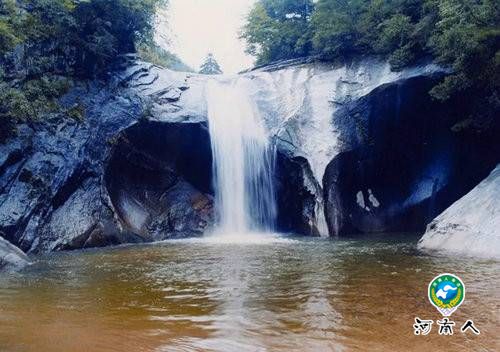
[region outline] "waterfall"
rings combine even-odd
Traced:
[[[213,172],[215,196],[215,204],[217,211],[218,225],[216,233],[221,234],[235,236],[251,232],[267,232],[273,230],[276,216],[275,193],[273,185],[274,163],[274,152],[260,116],[250,101],[246,86],[247,80],[243,78],[226,79],[222,78],[214,78],[207,81],[207,104],[209,128],[213,160]]]

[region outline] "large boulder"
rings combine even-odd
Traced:
[[[277,153],[276,169],[277,211],[277,227],[280,232],[291,233],[312,236],[321,236],[321,229],[318,223],[318,215],[323,212],[322,206],[317,194],[321,194],[321,187],[314,177],[306,159],[300,156],[286,155],[281,151]]]
[[[498,165],[488,177],[463,197],[454,203],[429,224],[425,233],[418,243],[418,247],[425,250],[434,250],[463,255],[470,255],[500,258],[500,165]]]
[[[7,270],[17,270],[22,268],[30,263],[29,258],[21,250],[4,239],[0,236],[0,271]]]

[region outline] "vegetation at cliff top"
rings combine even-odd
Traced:
[[[193,68],[184,63],[178,56],[155,44],[156,43],[142,43],[137,46],[137,53],[142,60],[149,62],[177,71],[190,72],[194,72]]]
[[[179,64],[180,60],[167,52],[159,50],[153,43],[154,21],[157,7],[167,5],[165,0],[1,0],[0,8],[0,142],[10,136],[19,122],[32,122],[45,113],[58,110],[56,99],[70,87],[74,79],[92,78],[105,75],[115,58],[122,53],[133,52],[140,48],[140,54],[159,63]],[[67,116],[77,116],[72,111],[68,111]]]
[[[264,64],[272,61],[313,55],[338,62],[355,56],[376,55],[388,59],[394,70],[399,70],[427,57],[452,68],[453,72],[431,90],[431,95],[437,99],[446,100],[461,94],[469,98],[468,108],[455,128],[497,132],[489,126],[497,125],[500,108],[500,4],[493,0],[257,0],[249,15],[240,35],[247,41],[247,51],[257,57],[257,64]],[[176,56],[155,46],[153,42],[154,21],[157,8],[165,5],[168,0],[1,0],[0,5],[0,142],[11,135],[19,121],[32,122],[47,112],[58,111],[57,98],[71,87],[73,80],[105,75],[116,57],[122,53],[135,51],[146,60],[180,69],[187,69]],[[77,113],[66,114],[78,118]]]
[[[424,58],[430,58],[452,69],[453,73],[432,89],[430,93],[435,99],[446,100],[458,94],[466,94],[470,99],[470,111],[465,112],[460,126],[474,127],[478,130],[487,131],[492,124],[498,125],[497,117],[500,111],[500,3],[495,0],[279,0],[260,0],[255,3],[242,30],[241,37],[247,41],[247,52],[256,56],[258,65],[278,60],[314,55],[324,59],[341,61],[349,58],[367,55],[377,55],[387,59],[394,70],[399,70]]]

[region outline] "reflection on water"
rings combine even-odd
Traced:
[[[441,351],[471,350],[488,351],[500,350],[498,334],[500,298],[499,262],[426,256],[415,251],[415,241],[395,242],[379,239],[369,241],[295,240],[261,244],[215,243],[200,241],[172,241],[159,244],[57,254],[43,257],[35,264],[16,275],[0,278],[0,351],[239,351],[419,351],[437,348]],[[457,330],[453,336],[439,336],[435,327],[429,336],[414,336],[412,325],[415,316],[436,320],[440,315],[426,298],[427,284],[437,273],[450,272],[459,275],[467,286],[466,300],[452,318],[459,326],[470,317],[481,330],[481,336],[464,335]]]

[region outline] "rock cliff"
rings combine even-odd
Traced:
[[[82,105],[85,117],[81,122],[54,114],[41,118],[39,124],[19,126],[19,135],[0,147],[0,235],[26,252],[53,251],[201,235],[210,230],[214,223],[212,176],[212,159],[208,129],[205,89],[208,76],[175,72],[140,61],[130,54],[118,64],[107,82],[93,81],[81,82],[60,100],[63,106]],[[312,61],[296,61],[257,69],[227,79],[242,80],[276,147],[276,175],[279,230],[306,235],[341,235],[364,232],[414,230],[423,229],[428,221],[477,184],[498,162],[496,149],[475,142],[464,146],[449,129],[460,105],[436,103],[429,98],[427,91],[445,72],[435,65],[427,64],[392,73],[389,64],[372,59],[341,65]],[[481,152],[481,160],[474,159]]]

